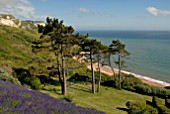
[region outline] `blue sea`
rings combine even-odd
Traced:
[[[88,33],[90,38],[92,39],[96,39],[106,45],[110,45],[113,39],[117,40],[117,39],[121,41],[124,44],[126,44],[126,49],[132,54],[124,61],[126,61],[126,65],[124,65],[128,67],[122,69],[124,70],[152,78],[170,83],[170,31],[105,31],[96,31],[92,30],[94,31],[78,31],[79,33],[84,34]],[[116,59],[113,55],[112,60],[113,64]],[[118,67],[115,64],[114,67]]]

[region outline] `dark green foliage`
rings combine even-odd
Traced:
[[[32,76],[31,75],[29,71],[29,70],[21,68],[16,68],[18,69],[14,69],[14,73],[17,78],[18,78],[21,83],[21,84],[25,85],[25,84],[29,86],[33,89],[41,89],[42,87],[40,79],[38,77]]]
[[[131,114],[158,114],[158,113],[157,109],[145,104],[145,103],[134,101],[128,101],[126,104],[126,105],[129,109],[128,113]]]
[[[167,86],[164,88],[169,89],[170,89],[170,86]]]
[[[39,78],[40,82],[43,84],[49,84],[53,85],[58,86],[60,85],[59,81],[55,80],[48,76],[42,75],[38,75],[37,78]]]
[[[145,85],[139,85],[135,86],[135,91],[139,93],[148,95],[155,96],[163,98],[170,97],[170,90],[163,88],[153,86]]]
[[[163,105],[163,103],[161,99],[155,96],[152,98],[152,100],[153,106],[156,107],[159,105]]]
[[[170,108],[170,99],[165,98],[167,99],[165,99],[165,104],[167,108]]]
[[[116,87],[115,84],[115,80],[112,76],[111,78],[107,78],[109,79],[101,83],[103,86],[114,87],[115,88]]]
[[[154,96],[152,100],[153,106],[157,108],[159,112],[159,114],[169,114],[170,113],[170,109],[167,108],[160,98]]]
[[[31,77],[31,75],[29,71],[29,70],[21,68],[15,68],[13,69],[14,75],[14,76],[18,78],[18,79],[21,83],[22,84],[26,83],[24,82],[26,81],[24,81],[26,77]]]
[[[29,85],[32,89],[34,89],[38,90],[42,89],[42,86],[40,81],[39,78],[35,77],[26,77],[24,80],[25,84]]]
[[[128,90],[134,91],[135,90],[134,87],[139,84],[142,84],[141,80],[137,78],[130,74],[131,75],[123,74],[122,79],[122,88]]]
[[[91,80],[91,78],[87,76],[79,75],[77,72],[75,75],[71,76],[69,80],[71,81],[78,82],[90,82]]]
[[[114,54],[115,56],[115,53],[118,57],[117,56],[118,60],[114,62],[118,65],[118,83],[116,85],[117,88],[120,89],[122,88],[122,80],[121,71],[124,65],[124,61],[123,58],[125,58],[131,54],[125,49],[125,44],[123,44],[118,40],[113,40],[111,44],[109,46],[109,52],[112,53],[108,55]]]
[[[123,89],[130,90],[131,91],[135,91],[135,89],[136,85],[143,84],[140,79],[137,78],[132,75],[122,74],[122,80],[121,84]],[[115,87],[116,89],[117,86],[118,76],[114,77],[112,77],[107,79],[107,80],[102,83],[102,85],[110,87]]]

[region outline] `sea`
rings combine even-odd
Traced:
[[[145,76],[158,80],[166,81],[164,82],[170,83],[170,31],[137,31],[109,30],[92,30],[87,31],[83,30],[84,31],[76,31],[84,35],[88,33],[90,39],[96,39],[104,44],[109,46],[111,44],[112,40],[119,40],[124,44],[127,46],[125,47],[128,52],[130,52],[130,56],[126,59],[125,60],[125,66],[127,66],[122,69],[129,72],[132,72],[141,76]],[[117,65],[113,64],[116,60],[116,56],[112,56],[111,60],[112,62],[113,67],[117,68]]]

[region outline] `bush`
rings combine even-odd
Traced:
[[[6,81],[6,80],[16,84],[19,84],[20,86],[20,83],[17,78],[13,77],[12,74],[9,73],[7,69],[10,69],[6,67],[0,67],[0,79]]]
[[[159,105],[163,105],[162,100],[159,98],[155,96],[152,98],[152,100],[153,106],[156,107]]]
[[[157,105],[158,110],[160,114],[170,114],[170,108],[169,110],[166,106],[162,105]]]
[[[160,98],[154,96],[152,100],[153,106],[157,108],[160,114],[169,114],[170,113],[170,109],[167,108]]]
[[[70,81],[83,82],[90,82],[91,80],[91,78],[87,76],[79,75],[77,72],[76,74],[72,76],[69,80]]]
[[[124,74],[123,76],[122,83],[122,87],[130,86],[134,86],[137,85],[142,84],[141,80],[137,78],[130,74],[131,75],[128,75]]]
[[[40,82],[39,78],[35,77],[31,77],[30,80],[30,86],[34,89],[38,90],[42,88],[41,82]]]
[[[108,80],[101,83],[103,86],[112,87],[116,87],[115,79],[112,77],[108,79]]]
[[[137,78],[132,75],[123,74],[122,77],[122,81],[121,85],[122,83],[122,88],[128,90],[134,91],[136,89],[134,87],[137,85],[142,84],[141,80]],[[118,82],[117,83],[118,79],[118,76],[115,77],[117,78],[113,77],[112,77],[103,82],[102,85],[110,87],[116,87],[116,86]]]
[[[20,82],[22,83],[20,84],[25,84],[26,83],[25,80],[26,77],[31,77],[31,75],[29,71],[29,70],[21,68],[15,68],[13,69],[14,71],[15,78],[16,76]]]
[[[169,89],[170,89],[170,86],[167,86],[164,88]]]
[[[126,104],[126,105],[129,109],[128,113],[129,111],[129,114],[158,114],[158,110],[157,109],[147,105],[144,103],[139,102],[135,101],[128,101]]]
[[[32,89],[36,89],[37,90],[42,89],[42,85],[39,79],[40,78],[34,77],[27,77],[24,79],[24,83],[25,83],[30,86],[31,86]]]
[[[170,108],[170,99],[165,99],[165,106],[168,108]]]
[[[145,85],[139,85],[135,86],[135,91],[141,94],[149,95],[154,96],[155,96],[159,97],[164,98],[168,97],[169,99],[170,95],[170,90],[163,88],[153,86]]]

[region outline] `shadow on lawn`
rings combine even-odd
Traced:
[[[123,110],[121,111],[126,111],[128,114],[129,110],[128,108],[117,107],[116,109]]]
[[[82,91],[91,93],[91,90],[88,88],[76,85],[77,86],[73,86],[69,88],[76,89]]]

